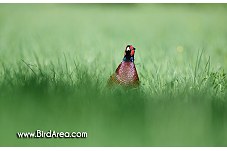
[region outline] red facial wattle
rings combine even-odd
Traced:
[[[131,50],[131,51],[130,55],[133,56],[135,52],[135,50]]]

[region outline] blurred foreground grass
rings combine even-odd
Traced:
[[[227,5],[223,4],[198,4],[194,5],[178,4],[113,4],[75,4],[71,5],[61,4],[0,4],[0,11],[0,135],[0,146],[227,146],[227,102],[227,83],[225,71],[227,67],[227,45],[226,41]],[[141,82],[140,89],[128,89],[116,88],[112,90],[106,88],[106,81],[122,59],[124,49],[127,44],[133,44],[136,48],[135,61]],[[84,139],[20,139],[16,138],[16,132],[31,132],[39,129],[45,131],[51,130],[62,131],[88,131],[88,138]]]

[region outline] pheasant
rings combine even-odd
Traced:
[[[112,85],[115,84],[125,86],[130,86],[135,87],[139,86],[139,79],[136,68],[134,62],[134,57],[135,51],[136,49],[131,45],[127,45],[125,50],[123,59],[119,66],[117,68],[114,74],[111,75],[108,81],[108,85]]]

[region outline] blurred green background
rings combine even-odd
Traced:
[[[227,27],[227,4],[221,4],[0,4],[0,139],[0,146],[227,146],[227,82],[225,72],[227,68]],[[131,44],[136,48],[135,61],[141,84],[139,89],[107,88],[106,82],[123,58],[124,50],[127,44]],[[82,139],[20,139],[16,138],[16,132],[32,132],[38,129],[45,131],[51,130],[62,131],[84,131],[88,132],[88,138]]]

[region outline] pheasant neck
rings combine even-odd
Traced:
[[[134,57],[129,57],[125,56],[123,59],[123,61],[128,62],[134,62]]]

